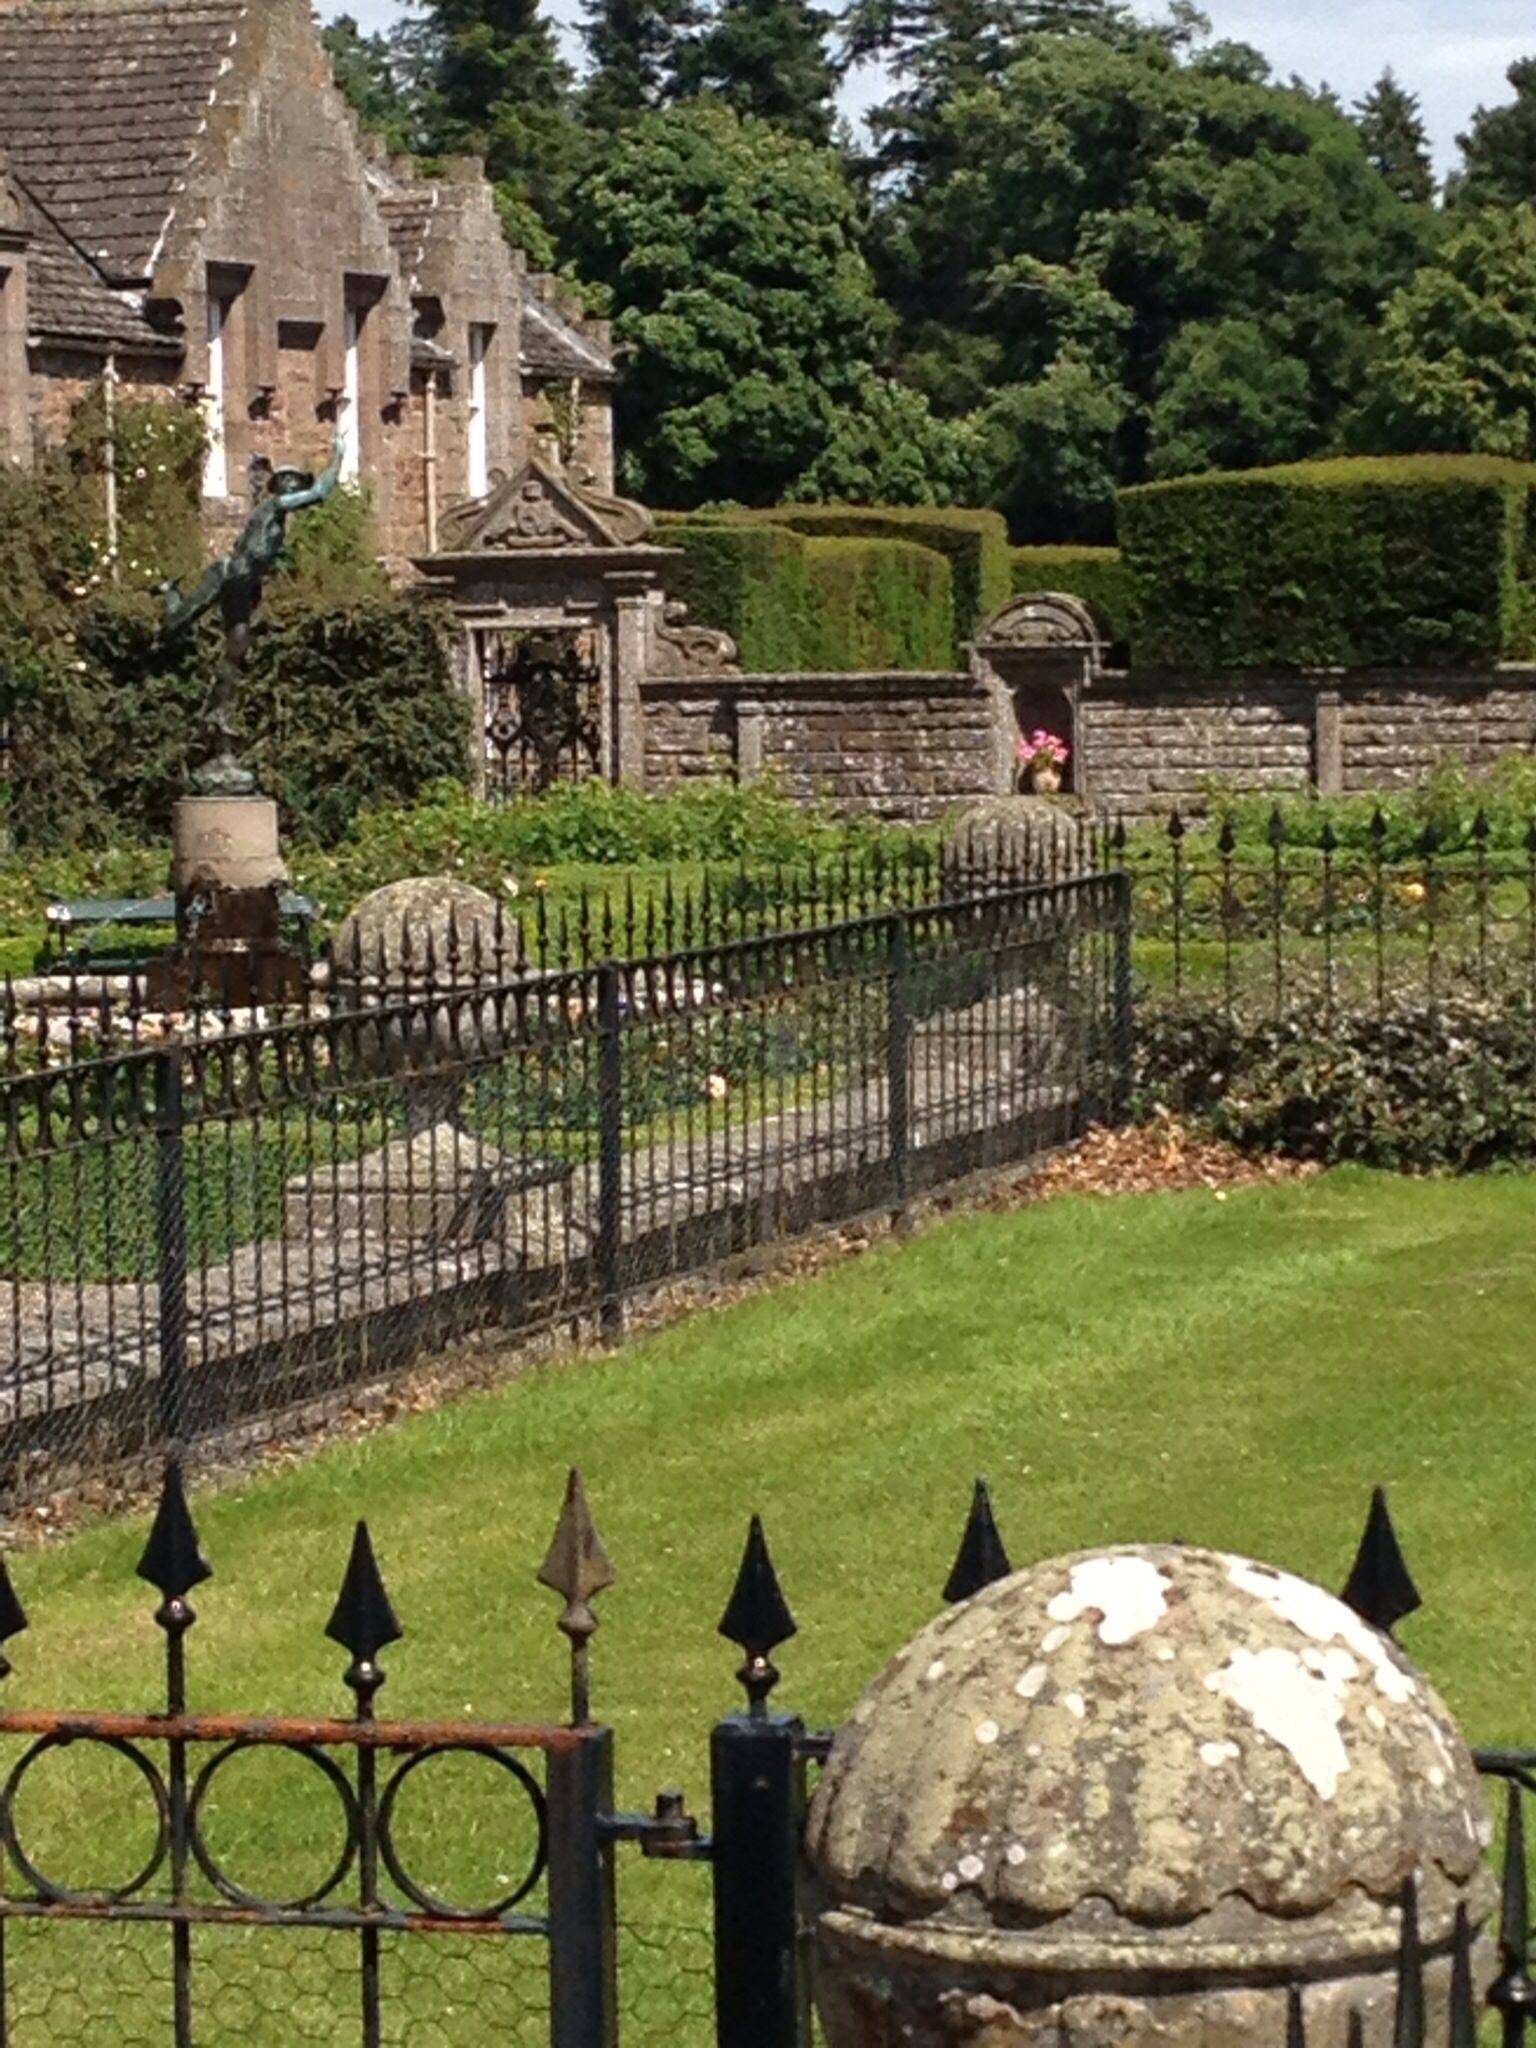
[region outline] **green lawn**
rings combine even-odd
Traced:
[[[1185,1538],[1243,1550],[1337,1585],[1347,1571],[1372,1483],[1385,1482],[1427,1606],[1402,1632],[1478,1741],[1536,1739],[1536,1633],[1525,1618],[1533,1554],[1531,1417],[1536,1401],[1536,1183],[1516,1177],[1423,1184],[1346,1170],[1311,1183],[1097,1203],[1070,1199],[1009,1215],[972,1216],[643,1340],[613,1358],[545,1372],[196,1503],[216,1578],[195,1597],[202,1618],[189,1643],[194,1706],[317,1712],[342,1707],[341,1654],[322,1638],[355,1514],[367,1513],[407,1639],[390,1653],[381,1713],[404,1715],[557,1716],[565,1692],[554,1600],[534,1585],[568,1461],[579,1460],[618,1573],[594,1650],[596,1709],[618,1729],[621,1799],[637,1805],[674,1783],[704,1805],[709,1719],[734,1704],[733,1652],[713,1635],[751,1509],[761,1509],[802,1634],[784,1650],[781,1700],[818,1724],[837,1720],[890,1653],[935,1610],[975,1471],[986,1471],[1015,1561],[1114,1540]],[[131,1576],[145,1527],[97,1526],[14,1567],[34,1628],[12,1645],[11,1704],[144,1705],[156,1701],[159,1665],[151,1597]],[[322,1803],[296,1796],[280,1758],[219,1808],[221,1842],[259,1874],[315,1868],[330,1831]],[[67,1756],[50,1759],[29,1812],[40,1855],[98,1882],[126,1859],[102,1800]],[[423,1872],[469,1888],[508,1866],[492,1803],[468,1765],[417,1811]],[[703,1873],[625,1859],[626,1912],[646,1924],[701,1921]],[[636,1963],[641,2041],[705,2038],[670,2021],[674,1958],[649,1981]],[[101,1936],[28,1931],[58,1958]],[[251,2039],[232,2022],[209,2025],[208,2043]],[[18,2042],[68,2038],[42,2022]],[[338,1969],[335,1995],[350,2014],[351,1985]]]

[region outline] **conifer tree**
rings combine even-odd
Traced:
[[[702,17],[696,0],[584,0],[583,37],[591,68],[580,99],[583,118],[597,128],[610,132],[642,114],[667,104],[680,93],[679,73],[687,48],[687,39]]]
[[[1493,108],[1478,108],[1468,133],[1458,138],[1465,160],[1465,175],[1457,184],[1456,199],[1473,203],[1518,204],[1536,202],[1536,57],[1519,60],[1508,69],[1507,78],[1514,91],[1513,102]]]
[[[837,75],[827,44],[834,18],[811,0],[724,0],[684,66],[689,89],[716,94],[739,114],[768,121],[807,141],[825,145],[832,136]]]
[[[575,119],[573,77],[559,50],[555,29],[537,0],[429,0],[429,14],[423,29],[425,83],[423,113],[424,145],[433,154],[471,153],[483,156],[509,231],[538,264],[553,259],[553,234],[569,184],[582,159],[582,138]]]
[[[1435,196],[1435,176],[1418,97],[1402,88],[1389,66],[1368,95],[1355,106],[1356,122],[1371,161],[1400,199],[1415,203],[1427,203]]]

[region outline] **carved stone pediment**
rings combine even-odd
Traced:
[[[980,651],[995,648],[1101,648],[1104,637],[1090,608],[1081,599],[1066,593],[1042,592],[1018,595],[984,620],[975,633],[974,644]]]
[[[645,507],[572,483],[536,459],[527,460],[512,476],[495,478],[487,496],[450,507],[439,517],[438,552],[448,554],[626,548],[649,543],[654,539],[654,521]]]
[[[736,675],[740,673],[740,651],[732,636],[724,631],[688,622],[688,606],[674,600],[665,605],[662,621],[653,628],[646,673],[661,679],[684,679],[702,676]]]

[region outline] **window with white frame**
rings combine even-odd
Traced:
[[[227,373],[226,342],[232,299],[210,289],[207,299],[207,368],[202,401],[206,446],[202,491],[208,498],[226,498],[229,493],[229,471],[226,418]]]
[[[470,498],[484,497],[489,489],[489,437],[487,361],[494,329],[491,325],[471,323],[468,330],[467,490]]]
[[[363,309],[349,304],[344,314],[344,358],[343,385],[337,431],[341,442],[341,480],[355,485],[361,477],[361,342],[363,322]]]

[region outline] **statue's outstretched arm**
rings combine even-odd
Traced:
[[[344,443],[339,435],[334,441],[331,461],[312,484],[301,490],[281,494],[277,501],[285,513],[296,511],[322,502],[331,495],[339,480],[344,456]]]

